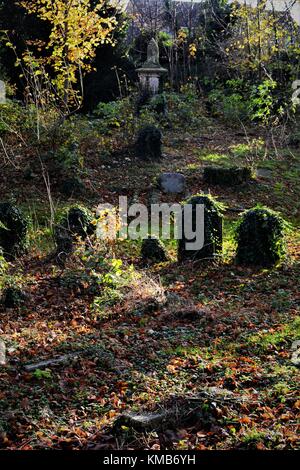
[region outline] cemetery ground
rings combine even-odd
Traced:
[[[114,283],[95,295],[91,286],[91,269],[81,244],[62,269],[46,257],[53,249],[49,226],[49,204],[42,176],[34,171],[30,179],[24,179],[24,163],[28,155],[20,150],[14,166],[8,165],[1,167],[0,196],[14,196],[16,202],[33,221],[30,228],[30,246],[27,254],[9,266],[9,274],[26,294],[26,300],[16,309],[0,307],[0,332],[6,346],[7,364],[0,367],[0,440],[2,449],[292,449],[299,448],[299,369],[291,359],[293,342],[300,339],[299,298],[299,222],[300,216],[299,193],[300,153],[275,137],[272,143],[268,134],[253,128],[244,132],[212,120],[199,130],[164,131],[164,158],[159,162],[140,162],[130,153],[99,156],[96,142],[87,142],[82,177],[86,190],[79,196],[64,197],[59,190],[59,175],[51,174],[51,196],[58,212],[76,202],[92,208],[101,202],[116,203],[119,195],[127,195],[138,202],[181,201],[182,195],[162,195],[154,188],[156,179],[162,171],[177,171],[185,174],[188,194],[209,192],[225,205],[223,258],[218,261],[177,263],[175,241],[165,242],[171,259],[161,264],[146,265],[140,260],[140,241],[119,241],[105,249],[123,262],[114,262],[114,275],[122,279],[116,288]],[[288,256],[281,265],[271,269],[239,266],[234,262],[235,242],[232,234],[241,211],[259,203],[279,211],[289,224],[287,234]],[[258,169],[254,181],[234,187],[209,185],[203,181],[203,168],[209,165],[226,166],[252,164]],[[60,358],[57,364],[40,362]]]

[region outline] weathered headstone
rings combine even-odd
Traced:
[[[284,226],[284,220],[276,213],[267,208],[261,208],[257,207],[246,211],[242,216],[241,222],[237,228],[236,236],[238,245],[237,250],[236,259],[238,263],[247,265],[268,266],[272,266],[282,259],[285,253]]]
[[[26,248],[27,242],[26,238],[27,232],[28,222],[19,209],[10,203],[6,202],[0,204],[0,246],[3,250],[3,254],[6,259],[13,259],[23,254]]]
[[[180,262],[189,259],[193,260],[212,259],[222,254],[222,249],[223,215],[217,204],[210,196],[204,195],[194,195],[185,203],[191,205],[191,220],[184,220],[187,216],[186,212],[182,210],[182,219],[183,235],[178,244],[178,258]],[[184,228],[188,221],[191,225],[190,229],[194,232],[199,231],[199,227],[202,225],[204,245],[199,249],[187,249],[188,244],[194,243],[196,238],[191,240],[187,240]],[[202,205],[204,209],[204,220],[200,220],[197,216],[197,206]]]
[[[149,238],[143,240],[142,243],[141,251],[141,255],[144,261],[161,262],[167,261],[168,259],[168,255],[165,247],[163,243],[157,238],[153,237],[149,237]]]
[[[162,157],[162,133],[157,127],[149,125],[144,127],[139,131],[136,143],[136,154],[139,159],[144,160],[160,160]]]
[[[213,167],[205,167],[203,176],[205,183],[216,185],[230,186],[234,186],[249,182],[253,177],[251,168],[247,167],[233,167],[229,168]]]
[[[179,173],[164,173],[159,176],[158,180],[158,184],[162,191],[166,193],[181,193],[185,192],[186,184],[185,178],[183,174]]]

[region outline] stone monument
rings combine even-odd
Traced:
[[[142,92],[146,92],[151,95],[155,95],[159,92],[160,84],[160,78],[163,74],[167,73],[167,69],[161,67],[159,60],[159,48],[156,41],[153,37],[148,45],[147,52],[147,60],[143,64],[141,68],[137,69],[138,77],[139,75],[140,84]]]

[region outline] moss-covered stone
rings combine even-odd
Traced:
[[[189,259],[195,260],[206,259],[212,259],[218,256],[222,253],[222,242],[223,222],[222,209],[221,205],[210,196],[206,195],[195,195],[185,202],[185,204],[190,204],[192,207],[191,223],[193,232],[199,229],[199,225],[204,224],[204,244],[201,249],[195,250],[187,249],[186,244],[195,242],[195,239],[188,240],[183,232],[183,237],[178,243],[178,258],[180,262]],[[197,205],[204,205],[204,220],[197,220],[197,216],[196,209]],[[182,211],[182,227],[185,228],[187,221],[183,220],[186,215],[184,211]]]
[[[271,266],[277,263],[284,257],[286,250],[284,236],[284,220],[275,212],[267,208],[256,207],[245,212],[236,230],[236,236],[238,245],[237,250],[236,259],[239,264],[263,266]]]
[[[160,130],[156,127],[151,125],[147,125],[139,131],[136,143],[136,154],[139,159],[146,160],[158,160],[162,158],[162,134]]]
[[[0,247],[1,247],[5,258],[9,260],[14,259],[25,252],[27,245],[27,235],[28,221],[17,207],[8,202],[0,203]]]
[[[61,219],[59,223],[56,225],[54,233],[55,242],[57,247],[56,252],[56,258],[63,266],[68,254],[72,253],[74,241],[78,237],[85,239],[95,231],[95,227],[92,223],[93,217],[89,210],[80,206],[72,206]]]
[[[67,212],[60,221],[59,226],[66,230],[73,237],[80,237],[84,239],[89,235],[90,235],[94,232],[95,228],[92,223],[93,217],[91,212],[87,209],[81,206],[72,206]]]
[[[243,183],[249,182],[253,177],[251,168],[247,167],[233,167],[229,168],[211,167],[205,167],[203,176],[206,183],[211,184],[229,186],[234,186],[239,185]]]
[[[158,238],[154,237],[150,237],[148,238],[143,240],[141,250],[141,255],[143,260],[145,261],[160,262],[164,262],[168,260],[168,254],[166,249],[163,243]]]

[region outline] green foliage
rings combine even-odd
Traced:
[[[241,220],[236,229],[236,237],[238,245],[236,258],[238,263],[248,265],[271,266],[279,262],[284,256],[286,251],[284,238],[285,224],[284,220],[275,212],[265,207],[256,207],[245,212],[242,216]]]
[[[50,369],[40,370],[42,369],[37,369],[33,372],[32,376],[38,380],[51,379],[52,379],[52,373]]]
[[[108,103],[99,103],[93,114],[97,117],[97,130],[101,133],[110,135],[114,130],[125,126],[128,128],[131,123],[132,125],[133,117],[133,106],[129,98],[123,98],[125,99],[110,102]]]
[[[273,80],[267,79],[258,85],[253,87],[250,96],[249,105],[249,109],[251,120],[255,121],[259,121],[265,125],[268,125],[271,121],[271,120],[276,118],[275,110],[276,102],[273,91],[277,88],[277,83]],[[277,114],[283,112],[283,110],[277,110]]]

